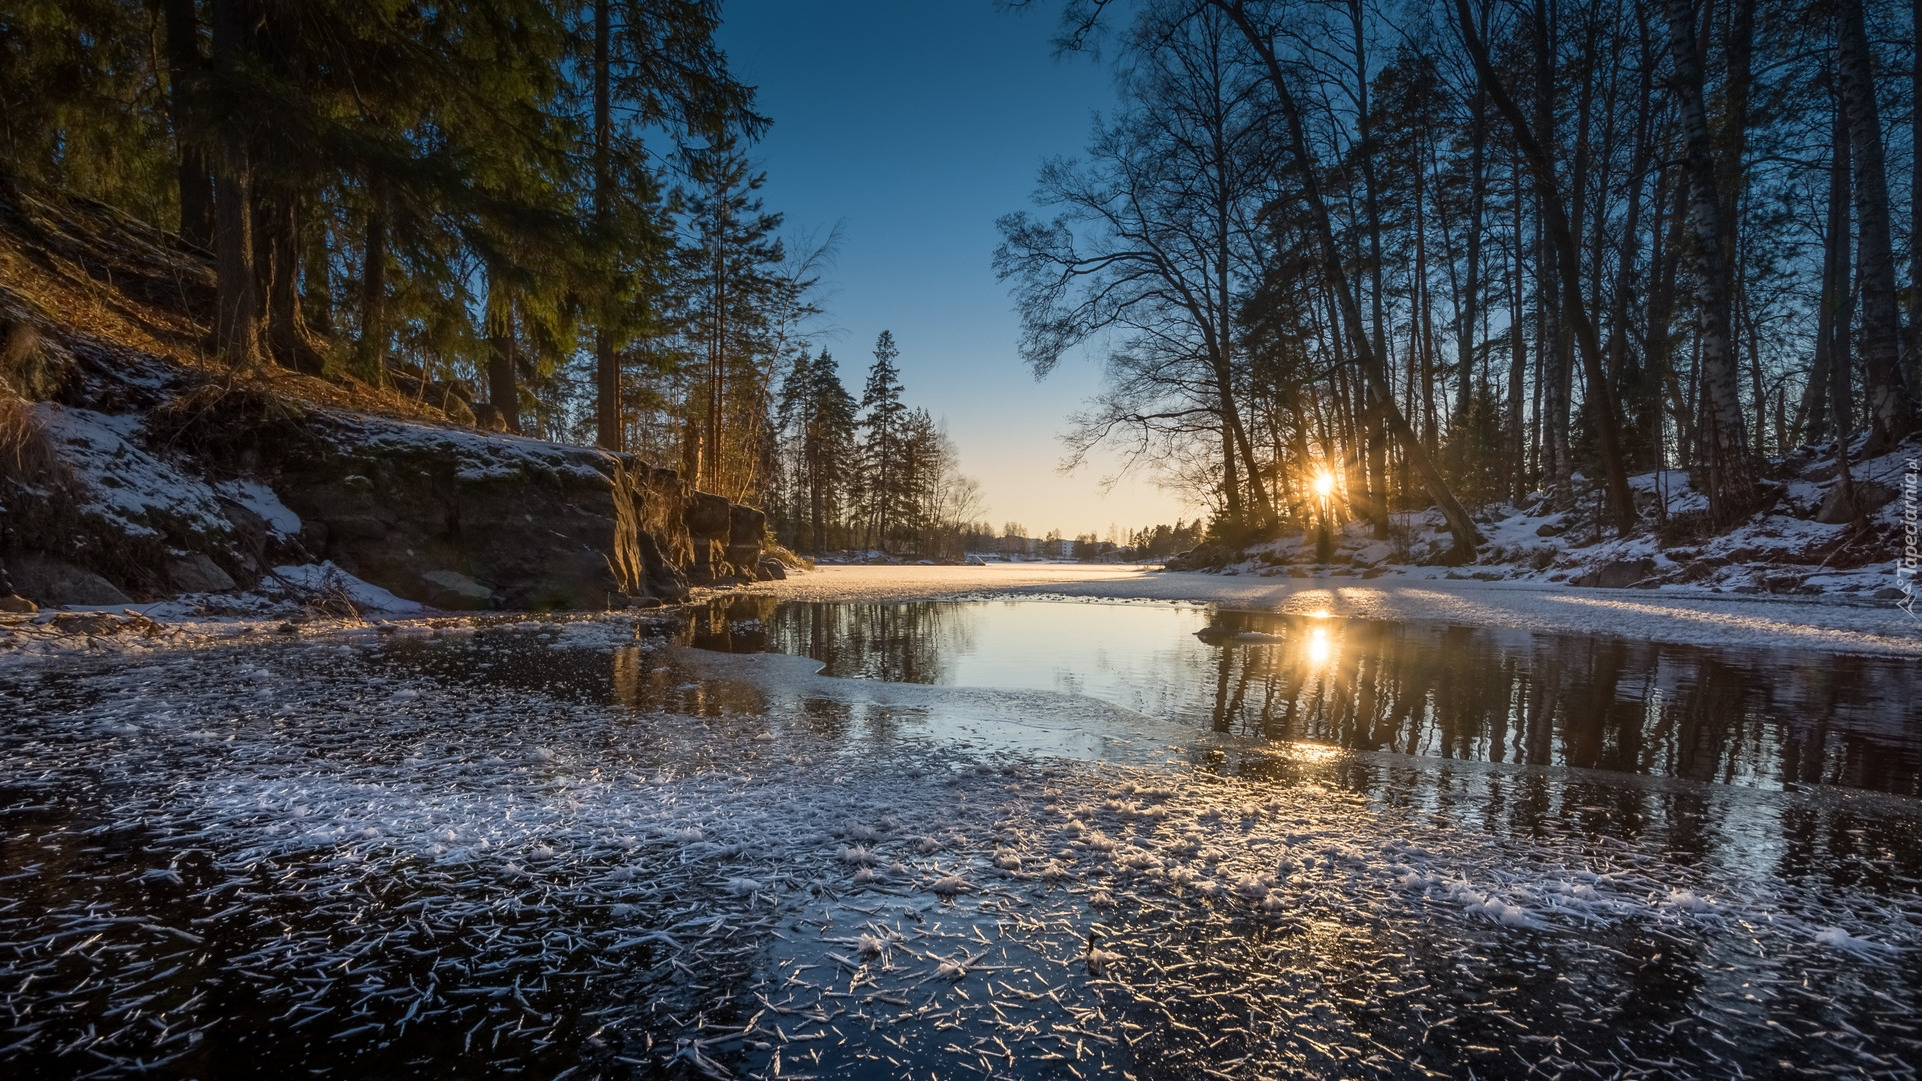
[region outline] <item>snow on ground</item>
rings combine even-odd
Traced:
[[[1316,747],[1257,747],[1192,731],[1186,738],[1071,694],[1010,695],[817,678],[795,658],[698,658],[607,621],[424,627],[209,654],[198,650],[0,674],[0,878],[0,1061],[43,1073],[172,1076],[299,1070],[327,1075],[528,1072],[544,1076],[1028,1076],[1513,1075],[1518,1065],[1564,1076],[1731,1076],[1791,1061],[1815,1075],[1902,1076],[1916,1055],[1914,958],[1922,943],[1914,801],[1832,793],[1776,793],[1453,764],[1378,763]]]
[[[83,489],[88,511],[107,519],[129,536],[150,536],[161,532],[152,525],[152,515],[163,515],[196,531],[219,532],[224,524],[214,488],[198,478],[191,476],[144,449],[141,434],[145,421],[138,413],[117,416],[41,402],[34,407],[36,418]]]
[[[1628,590],[1573,587],[1561,583],[1455,580],[1442,568],[1413,568],[1405,575],[1367,580],[1325,573],[1306,578],[1233,576],[1107,565],[995,564],[984,567],[858,566],[822,568],[751,589],[797,600],[824,601],[1033,596],[1213,604],[1231,608],[1392,620],[1431,620],[1545,631],[1585,632],[1706,646],[1796,646],[1835,652],[1922,655],[1922,623],[1890,602],[1820,597],[1785,597],[1712,594],[1703,589]]]

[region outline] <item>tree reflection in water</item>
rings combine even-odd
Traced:
[[[1922,698],[1917,674],[1898,660],[1783,650],[1718,650],[1585,635],[1205,609],[1035,602],[789,603],[746,597],[697,612],[689,644],[734,652],[777,651],[817,658],[828,674],[846,677],[1085,693],[1167,719],[1204,725],[1223,735],[1446,759],[1604,770],[1742,785],[1829,784],[1922,795],[1922,734],[1909,721],[1910,704]]]

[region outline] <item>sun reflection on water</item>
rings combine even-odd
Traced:
[[[1311,631],[1305,647],[1307,659],[1310,665],[1316,667],[1324,665],[1330,661],[1335,651],[1335,643],[1326,626],[1315,626]]]

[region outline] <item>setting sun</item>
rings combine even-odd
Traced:
[[[1332,495],[1335,487],[1336,479],[1330,471],[1323,469],[1316,472],[1312,482],[1313,490],[1318,498],[1327,499]]]

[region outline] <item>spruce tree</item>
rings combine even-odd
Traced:
[[[867,545],[886,550],[891,528],[897,523],[902,500],[900,454],[907,408],[902,403],[903,388],[895,362],[900,353],[890,330],[883,330],[878,336],[872,353],[875,359],[868,372],[860,404],[863,527]]]

